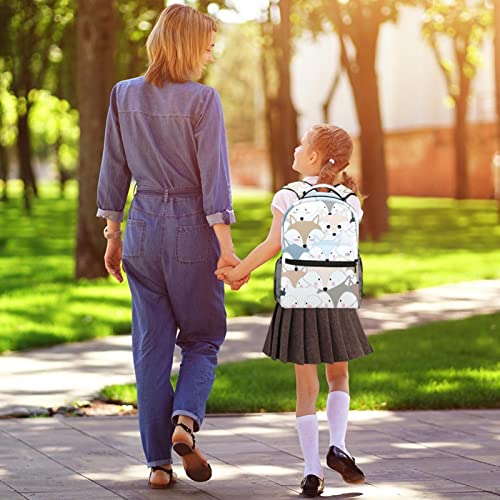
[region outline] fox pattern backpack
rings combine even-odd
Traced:
[[[283,215],[282,228],[282,254],[276,264],[274,289],[276,301],[284,308],[360,308],[362,292],[362,264],[358,249],[359,233],[359,223],[357,214],[353,208],[346,200],[355,193],[341,184],[333,186],[325,184],[312,185],[302,180],[288,184],[282,188],[292,191],[297,195],[297,199]],[[327,192],[319,191],[320,188],[326,188]]]

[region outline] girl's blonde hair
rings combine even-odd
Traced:
[[[312,127],[308,137],[311,148],[319,154],[320,160],[322,166],[317,183],[334,184],[340,183],[351,189],[360,199],[364,198],[353,178],[345,172],[350,160],[353,149],[353,143],[351,138],[347,132],[341,128],[337,126],[326,124],[320,124]]]
[[[173,4],[162,11],[146,42],[149,62],[149,66],[145,74],[146,81],[160,87],[167,81],[176,82],[185,82],[191,80],[201,68],[202,58],[209,45],[212,31],[217,31],[216,21],[211,17],[201,13],[191,7],[178,4]]]

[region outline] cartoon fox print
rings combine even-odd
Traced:
[[[294,217],[289,218],[292,222],[285,233],[284,238],[287,243],[295,245],[302,245],[303,248],[310,248],[317,242],[323,239],[323,233],[319,224],[319,216],[317,216],[311,221],[297,221]]]
[[[351,272],[354,275],[351,271],[344,272],[339,270],[334,270],[326,268],[317,268],[317,270],[306,272],[298,281],[298,286],[301,287],[308,287],[307,286],[326,292],[330,289],[344,283],[351,284],[349,280]]]
[[[302,288],[298,288],[293,291],[293,294],[285,295],[281,300],[282,305],[287,308],[310,308],[319,307],[322,303],[322,301],[318,294],[310,290]]]
[[[306,271],[297,269],[298,270],[292,269],[294,270],[287,270],[283,269],[281,274],[282,280],[282,288],[283,286],[283,281],[284,279],[288,280],[291,284],[293,288],[296,288],[299,281],[306,273]]]
[[[299,205],[291,209],[290,214],[295,220],[301,220],[299,221],[308,220],[312,220],[316,216],[321,215],[321,211],[318,207],[316,203],[307,204]]]

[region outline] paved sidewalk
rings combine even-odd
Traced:
[[[69,344],[0,356],[0,414],[8,412],[17,407],[33,408],[63,405],[76,399],[89,399],[106,384],[119,384],[133,381],[133,369],[130,348],[130,335],[109,337],[99,340]],[[485,280],[443,286],[406,293],[387,295],[377,299],[365,300],[359,315],[368,334],[373,334],[391,329],[404,328],[422,323],[444,319],[458,319],[473,315],[500,311],[500,280]],[[261,351],[269,322],[269,315],[229,319],[228,339],[222,346],[219,359],[221,363],[263,356]],[[177,351],[174,366],[178,367],[180,355]]]
[[[7,500],[27,498],[41,500],[159,499],[274,499],[297,498],[302,474],[302,463],[293,413],[208,417],[199,436],[200,447],[207,453],[213,468],[213,479],[206,483],[195,483],[187,479],[176,456],[174,466],[180,477],[176,486],[166,491],[150,490],[147,485],[147,469],[143,464],[136,418],[130,417],[65,418],[0,420],[0,499]],[[343,483],[335,472],[325,469],[326,488],[322,498],[354,498],[386,500],[397,497],[405,500],[450,499],[478,500],[499,498],[500,491],[500,410],[468,411],[386,412],[351,412],[348,439],[348,447],[366,474],[367,484],[359,486],[350,486]],[[321,451],[326,454],[328,443],[327,423],[324,414],[319,414]]]

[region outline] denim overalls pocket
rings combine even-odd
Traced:
[[[210,234],[211,228],[206,224],[201,225],[178,226],[177,230],[176,245],[176,253],[177,261],[181,263],[198,263],[208,261],[210,246]]]
[[[144,256],[145,223],[143,220],[129,219],[126,227],[123,248],[123,257],[139,257]]]

